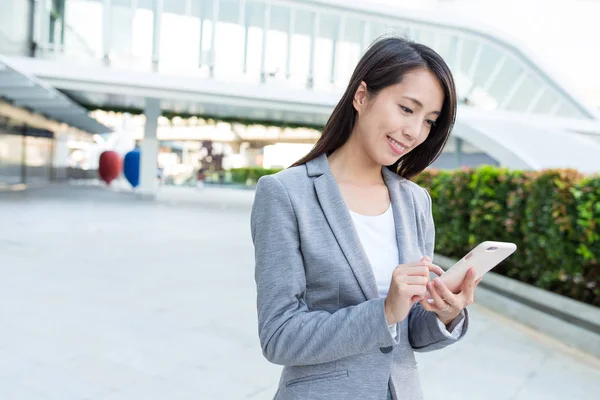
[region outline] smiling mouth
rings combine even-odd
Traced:
[[[403,154],[406,150],[408,148],[399,142],[388,136],[387,137],[389,142],[393,150],[398,154]]]

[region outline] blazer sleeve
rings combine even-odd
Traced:
[[[422,352],[437,350],[443,348],[456,342],[464,337],[468,329],[468,312],[466,308],[462,312],[452,323],[448,330],[451,332],[460,322],[464,320],[463,326],[461,334],[458,338],[449,337],[439,328],[438,319],[435,313],[425,310],[420,303],[415,303],[408,316],[409,339],[411,346],[415,351]],[[428,192],[424,189],[425,195],[426,224],[425,231],[425,244],[426,254],[433,260],[434,256],[435,238],[435,226],[432,213],[432,201]]]
[[[299,230],[295,212],[287,192],[276,176],[262,176],[257,185],[251,216],[251,232],[255,250],[255,277],[257,292],[258,329],[263,355],[272,363],[290,366],[311,365],[329,362],[376,349],[399,344],[390,334],[385,315],[383,298],[366,301],[355,306],[347,307],[332,313],[320,310],[309,310],[305,301],[306,279],[300,244]]]

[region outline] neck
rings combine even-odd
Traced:
[[[383,182],[382,167],[368,156],[364,150],[359,145],[356,134],[354,131],[347,142],[328,157],[331,171],[333,175],[338,182],[348,182],[365,185],[379,184]]]

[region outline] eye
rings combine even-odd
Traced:
[[[402,110],[403,111],[409,114],[412,114],[413,112],[413,110],[407,107],[401,105],[399,106]]]
[[[436,125],[436,121],[430,120],[426,120],[427,125],[431,127],[437,126]]]

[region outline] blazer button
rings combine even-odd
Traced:
[[[388,353],[392,351],[393,349],[393,347],[391,346],[387,347],[381,347],[380,350],[382,353]]]

